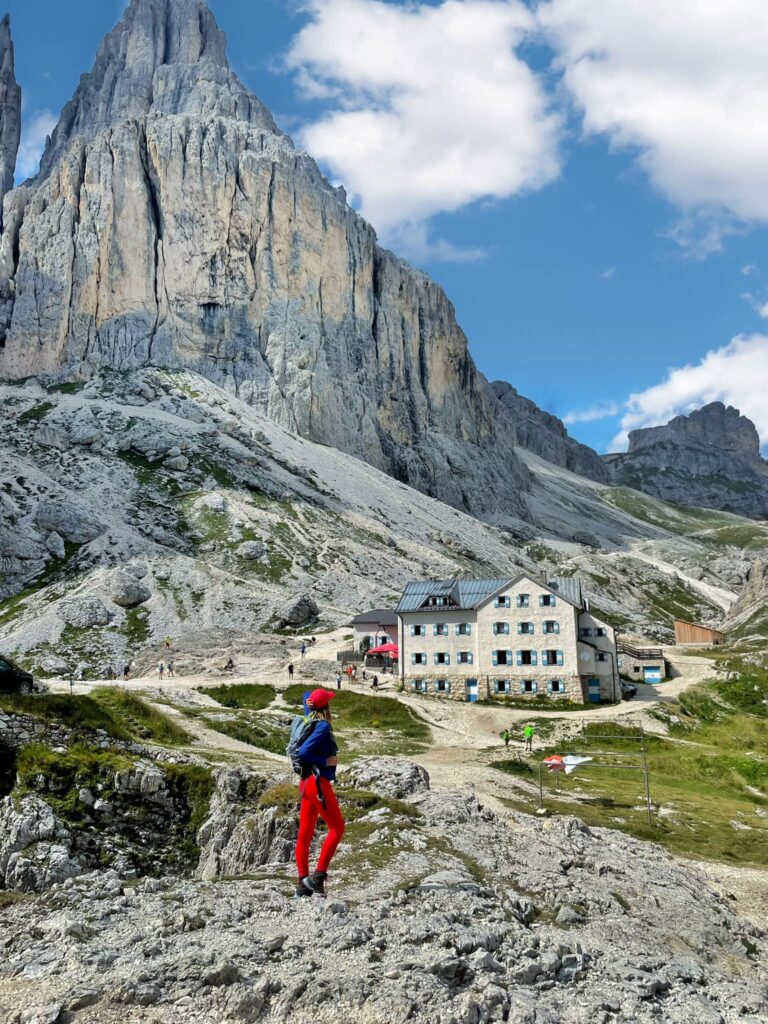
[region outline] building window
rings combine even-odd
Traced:
[[[456,625],[456,635],[460,635],[467,636],[471,635],[472,629],[470,623],[460,623]]]
[[[509,608],[511,605],[510,597],[506,596],[501,597],[496,597],[494,601],[494,607],[499,608]]]
[[[539,603],[541,607],[554,607],[556,604],[556,597],[551,594],[544,594],[539,596]]]
[[[473,652],[469,651],[464,651],[462,652],[458,652],[457,657],[457,662],[460,664],[473,664]]]
[[[426,680],[412,680],[412,689],[416,692],[427,692],[427,684]]]
[[[596,660],[599,662],[605,662],[609,660],[608,654],[605,652],[596,652]]]
[[[496,680],[494,685],[496,694],[509,694],[511,691],[511,685],[509,680]]]
[[[641,667],[639,666],[633,666],[633,670],[635,673],[639,673],[641,671]]]
[[[593,634],[593,630],[589,627],[585,627],[580,629],[580,636],[583,638],[591,638]]]
[[[565,691],[565,687],[563,681],[559,680],[551,680],[548,684],[548,691],[552,694],[563,694]]]
[[[525,680],[520,683],[520,690],[521,694],[536,694],[538,689],[536,681]]]
[[[556,665],[560,667],[563,663],[563,652],[555,650],[544,650],[542,653],[542,661],[543,665],[552,666]]]
[[[426,636],[426,626],[422,624],[417,625],[411,625],[410,629],[410,633],[412,637],[421,636]]]
[[[448,636],[448,625],[444,623],[439,623],[434,625],[433,626],[433,636]]]
[[[451,686],[449,681],[444,679],[440,679],[435,681],[434,685],[434,689],[436,693],[450,693]]]
[[[517,666],[531,666],[537,664],[537,655],[536,651],[530,650],[522,650],[517,652]]]
[[[517,597],[517,608],[525,608],[529,607],[530,599],[530,594],[519,594]]]
[[[503,622],[495,622],[493,625],[493,631],[494,635],[509,635],[509,623]]]
[[[492,661],[494,666],[505,665],[512,664],[512,652],[505,650],[497,650],[492,652]]]
[[[436,652],[434,655],[434,663],[437,665],[446,665],[450,664],[450,655],[445,652]]]
[[[560,631],[559,622],[552,620],[546,620],[543,624],[543,632],[546,634],[559,634]]]
[[[413,665],[427,665],[427,655],[424,653],[415,653],[411,655]]]
[[[599,638],[603,638],[607,636],[607,629],[600,627],[596,627],[594,631],[594,635]]]
[[[518,634],[524,634],[531,635],[535,633],[535,628],[534,623],[530,622],[519,622],[518,625]]]

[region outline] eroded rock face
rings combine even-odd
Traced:
[[[0,211],[5,196],[13,187],[15,169],[21,134],[21,90],[16,80],[15,73],[14,48],[11,36],[9,15],[5,15],[0,23]]]
[[[83,867],[72,856],[72,836],[47,803],[32,794],[17,801],[10,797],[0,801],[0,879],[6,888],[29,892],[41,892],[58,883],[82,873]]]
[[[515,388],[507,382],[497,381],[490,384],[491,391],[500,403],[516,435],[517,443],[548,461],[581,475],[600,482],[608,480],[608,472],[599,455],[593,450],[570,437],[562,421],[553,415],[541,409],[532,401],[519,394]]]
[[[107,625],[110,621],[110,614],[101,600],[94,596],[88,596],[73,599],[65,603],[61,609],[61,615],[65,622],[75,628],[81,629]]]
[[[687,416],[678,416],[665,425],[630,432],[628,453],[605,456],[605,462],[613,482],[638,489],[666,501],[727,511],[759,519],[768,518],[768,462],[761,457],[759,436],[753,423],[736,409],[715,401]]]
[[[343,769],[342,776],[343,783],[356,789],[369,790],[382,796],[400,799],[429,792],[429,774],[424,768],[410,761],[393,757],[366,757],[359,759]]]
[[[240,84],[227,65],[223,37],[202,0],[133,0],[121,24],[104,40],[94,65],[63,112],[34,184],[11,195],[0,255],[8,300],[0,327],[9,336],[0,357],[0,375],[16,377],[63,370],[87,377],[103,366],[121,370],[148,365],[192,368],[242,397],[294,432],[351,453],[430,494],[482,514],[519,511],[530,477],[514,451],[513,434],[499,417],[485,381],[474,366],[449,300],[432,281],[378,246],[374,231],[322,177],[315,163],[278,130],[264,106]]]

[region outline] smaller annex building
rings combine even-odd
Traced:
[[[578,702],[621,701],[621,689],[617,663],[615,633],[612,627],[592,614],[577,577],[540,578],[522,572],[513,578],[414,581],[407,584],[398,606],[399,673],[405,687],[415,692],[463,701],[544,696]]]
[[[675,641],[677,645],[716,646],[724,644],[726,638],[724,633],[718,630],[685,621],[676,618],[674,622],[675,632]]]
[[[398,616],[396,611],[391,609],[374,609],[360,614],[353,618],[350,624],[353,630],[353,646],[356,651],[360,651],[364,646],[369,648],[389,643],[397,643],[398,631]]]

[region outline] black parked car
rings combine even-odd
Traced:
[[[15,666],[9,659],[0,657],[0,693],[13,693],[24,696],[32,694],[36,688],[33,675]]]
[[[622,680],[621,686],[622,690],[622,696],[624,700],[630,700],[637,695],[637,687],[634,683]]]

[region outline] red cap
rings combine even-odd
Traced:
[[[317,689],[312,691],[307,699],[307,704],[316,710],[320,710],[326,707],[333,698],[337,697],[335,692],[322,689]]]

